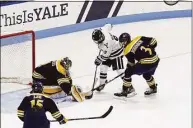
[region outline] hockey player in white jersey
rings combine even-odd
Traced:
[[[96,90],[99,91],[100,91],[104,89],[105,83],[107,82],[107,74],[108,68],[112,66],[113,71],[116,70],[118,74],[118,75],[124,72],[123,55],[123,47],[119,42],[117,37],[112,34],[111,35],[112,25],[110,24],[106,24],[106,25],[98,29],[95,29],[92,34],[92,38],[94,42],[98,45],[99,50],[103,51],[102,52],[101,54],[97,56],[95,61],[95,65],[99,66],[100,64],[100,85],[104,85],[104,86],[99,86],[101,87]]]

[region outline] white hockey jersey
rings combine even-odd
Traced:
[[[106,24],[105,26],[101,28],[101,30],[104,35],[105,39],[102,43],[98,44],[98,48],[102,51],[102,54],[99,56],[102,61],[104,61],[108,59],[113,59],[119,56],[122,56],[123,54],[123,48],[124,48],[119,42],[117,38],[118,37],[116,37],[109,32],[112,30],[112,25],[110,24]]]

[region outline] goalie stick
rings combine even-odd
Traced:
[[[84,120],[97,119],[101,119],[106,117],[110,114],[113,109],[113,106],[110,106],[109,108],[103,115],[94,117],[90,117],[80,118],[76,118],[68,119],[68,121],[80,120]],[[56,120],[50,120],[50,122],[59,122]]]

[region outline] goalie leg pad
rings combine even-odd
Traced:
[[[60,86],[56,86],[52,85],[54,86],[50,85],[46,85],[48,86],[44,85],[43,88],[43,90],[44,94],[51,95],[62,92],[62,88],[61,90]]]
[[[85,98],[85,96],[81,93],[77,87],[73,85],[71,88],[71,92],[73,97],[75,101],[79,102],[83,102]]]

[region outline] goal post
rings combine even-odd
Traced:
[[[27,84],[31,83],[31,81],[32,73],[35,68],[35,32],[31,30],[27,31],[17,32],[13,33],[0,35],[1,45],[1,83],[14,83]]]

